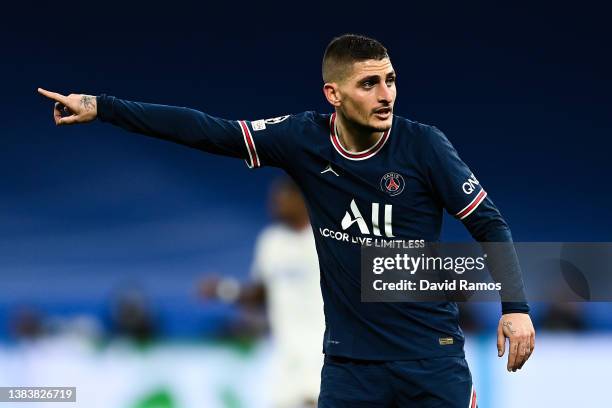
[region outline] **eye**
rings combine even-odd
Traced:
[[[396,82],[396,78],[394,77],[390,77],[389,79],[388,77],[386,82],[388,86],[389,86],[395,83]]]
[[[375,84],[371,81],[364,81],[362,84],[363,87],[366,88],[372,88],[374,85]]]

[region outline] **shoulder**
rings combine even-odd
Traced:
[[[287,227],[279,223],[275,223],[268,226],[263,229],[259,234],[257,238],[257,245],[262,246],[269,245],[282,240],[286,237],[287,233]]]
[[[328,114],[321,114],[315,111],[303,111],[305,112],[283,114],[283,115],[275,117],[253,121],[253,123],[258,122],[268,125],[274,125],[282,123],[289,124],[306,124],[310,123],[315,124],[328,123],[330,115]]]
[[[420,152],[426,156],[430,154],[434,154],[454,149],[452,145],[444,133],[436,126],[423,123],[401,117],[397,115],[393,125],[402,134],[399,138],[402,144],[409,146],[411,150]]]
[[[318,112],[314,111],[307,111],[292,115],[289,115],[294,125],[303,127],[304,129],[321,128],[329,129],[331,114],[322,114]]]
[[[400,116],[395,115],[393,124],[394,128],[402,133],[408,134],[413,141],[423,143],[434,143],[445,138],[445,135],[435,126],[423,123]]]
[[[328,127],[330,115],[321,114],[314,111],[305,111],[305,112],[286,114],[279,116],[262,119],[254,120],[250,122],[254,132],[264,130],[275,132],[291,131],[294,134],[303,131],[311,130],[315,127]]]

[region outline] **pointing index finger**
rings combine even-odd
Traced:
[[[42,88],[38,88],[37,91],[44,96],[51,99],[61,103],[66,104],[67,97],[62,95],[58,93],[49,91]]]

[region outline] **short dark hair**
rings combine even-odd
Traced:
[[[345,34],[333,39],[328,45],[324,54],[322,66],[322,75],[325,83],[338,81],[342,79],[346,73],[348,66],[352,66],[353,63],[370,59],[383,60],[381,59],[389,58],[387,50],[379,41],[365,36],[353,34]]]

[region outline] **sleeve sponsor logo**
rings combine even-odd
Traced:
[[[463,183],[462,188],[463,192],[468,195],[472,194],[476,189],[476,186],[480,185],[479,184],[479,182],[476,178],[474,174],[471,174],[467,180],[467,181]]]

